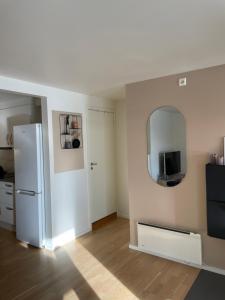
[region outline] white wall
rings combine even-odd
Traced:
[[[107,109],[115,111],[115,102],[96,97],[90,97],[82,94],[23,81],[0,76],[0,90],[8,91],[42,97],[42,110],[43,132],[44,146],[45,168],[46,214],[46,236],[48,248],[54,248],[61,244],[73,239],[73,238],[90,230],[89,213],[88,187],[87,164],[86,120],[88,107]],[[84,118],[84,132],[85,169],[80,170],[54,174],[54,165],[52,125],[52,110],[58,110],[82,113]],[[128,200],[126,182],[126,148],[125,111],[125,104],[117,105],[117,112],[118,114],[116,126],[117,130],[118,145],[122,145],[117,150],[117,165],[121,165],[117,172],[118,192],[118,213],[123,216],[128,217]]]
[[[124,100],[118,100],[114,103],[116,103],[116,147],[117,169],[117,199],[118,215],[129,219],[129,208],[128,187],[128,174],[127,151],[127,137],[126,114],[126,104]]]
[[[93,97],[89,97],[88,100],[87,105],[88,103],[88,109],[96,109],[110,111],[115,112],[116,106],[116,104],[114,100],[104,98],[100,97],[92,96]]]
[[[54,174],[54,179],[52,185],[52,228],[53,242],[54,246],[71,239],[75,236],[78,236],[89,231],[90,229],[89,216],[89,212],[87,176],[87,159],[86,136],[86,119],[87,115],[86,104],[88,97],[84,95],[75,93],[68,93],[63,95],[60,99],[53,98],[48,98],[48,110],[49,132],[53,133],[52,126],[52,110],[78,113],[82,113],[83,117],[83,138],[84,160],[84,169]],[[50,145],[53,143],[52,137],[52,133],[49,137]],[[51,154],[53,157],[53,149],[50,148]]]
[[[46,209],[46,226],[47,248],[53,248],[63,243],[73,239],[75,235],[79,235],[90,230],[89,217],[88,219],[89,209],[87,186],[87,166],[86,143],[86,115],[88,96],[72,92],[32,83],[4,77],[0,77],[0,90],[5,90],[19,93],[30,94],[34,96],[42,96],[42,107],[43,129],[44,146],[45,168]],[[59,110],[83,113],[84,121],[84,140],[85,162],[85,168],[81,170],[66,172],[58,174],[54,173],[53,137],[52,132],[52,110]]]

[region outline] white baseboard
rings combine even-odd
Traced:
[[[93,228],[89,227],[88,228],[81,232],[76,234],[75,237],[76,238],[78,238],[92,231],[92,229]]]
[[[123,218],[124,218],[129,220],[130,219],[129,215],[118,212],[117,211],[117,216]]]
[[[57,248],[63,246],[68,243],[81,236],[91,231],[91,228],[88,227],[87,229],[83,231],[76,234],[75,233],[73,229],[63,233],[58,236],[57,236],[50,240],[46,243],[45,248],[51,251],[53,251]]]
[[[130,244],[129,243],[129,248],[133,250],[139,251],[138,246]]]
[[[204,264],[200,265],[197,265],[180,260],[175,259],[170,257],[165,256],[155,253],[153,253],[149,251],[144,251],[139,249],[138,246],[130,244],[129,243],[129,248],[133,250],[143,252],[151,255],[160,257],[166,259],[170,260],[187,265],[204,270],[219,274],[224,275],[225,275],[225,270],[223,269],[218,268],[210,266]]]

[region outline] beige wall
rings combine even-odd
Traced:
[[[84,154],[83,145],[78,149],[62,149],[61,144],[61,132],[59,119],[61,114],[76,114],[76,111],[71,112],[53,111],[52,112],[53,132],[54,154],[54,169],[55,173],[57,173],[75,170],[84,169]],[[81,137],[78,137],[83,140],[83,131],[82,129],[81,131]],[[82,120],[81,125],[83,130],[83,118],[82,114],[81,113]]]
[[[190,72],[185,74],[172,76],[127,85],[127,93],[128,151],[128,181],[131,227],[131,244],[136,244],[137,240],[136,231],[136,221],[142,220],[189,230],[202,233],[203,239],[203,259],[205,264],[216,267],[225,268],[225,240],[208,237],[206,231],[206,206],[205,183],[205,165],[208,161],[209,153],[223,151],[222,142],[225,135],[225,66],[211,68]],[[182,112],[186,120],[187,146],[187,175],[181,184],[172,188],[165,188],[158,185],[149,177],[147,167],[147,146],[146,127],[149,114],[158,107],[164,105],[172,105]],[[187,87],[178,87],[177,80],[183,75],[187,76]]]

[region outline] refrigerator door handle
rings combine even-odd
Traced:
[[[17,190],[16,193],[18,194],[31,196],[35,196],[35,192],[33,191],[27,191],[21,190]]]

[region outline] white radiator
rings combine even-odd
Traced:
[[[158,256],[173,260],[196,265],[201,265],[202,263],[201,235],[188,232],[176,231],[176,230],[140,223],[138,223],[138,249],[145,252]]]

